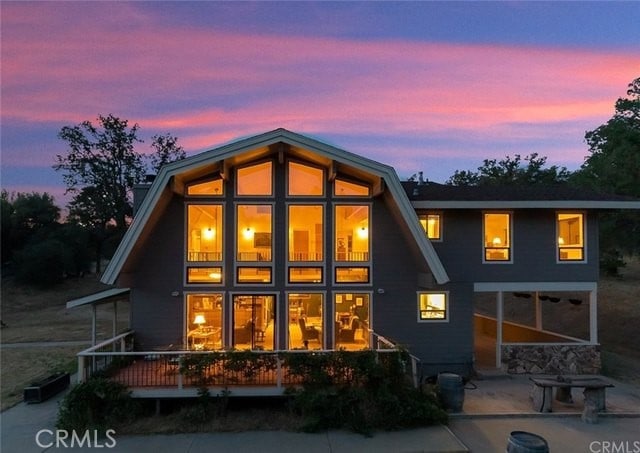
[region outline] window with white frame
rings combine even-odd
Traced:
[[[485,213],[483,220],[484,242],[483,240],[484,250],[484,262],[509,262],[512,260],[511,247],[511,213]]]
[[[449,317],[448,310],[448,292],[418,292],[418,322],[439,321],[448,321]]]
[[[559,212],[557,215],[557,240],[558,260],[563,262],[568,261],[584,261],[585,257],[584,248],[585,241],[584,226],[584,214],[572,212]]]

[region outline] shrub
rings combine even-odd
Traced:
[[[56,425],[58,429],[81,431],[90,430],[97,430],[103,434],[107,429],[112,429],[120,424],[132,421],[139,413],[139,405],[132,400],[126,386],[103,378],[92,378],[85,382],[74,386],[61,402]]]
[[[62,243],[56,240],[48,239],[41,242],[28,244],[20,251],[15,253],[16,279],[19,283],[26,285],[30,285],[41,288],[47,288],[61,282],[63,278],[63,247]]]
[[[447,423],[447,415],[434,395],[414,388],[406,373],[409,357],[405,352],[391,352],[377,355],[375,351],[339,351],[331,354],[288,354],[285,359],[291,373],[299,377],[303,383],[302,389],[288,391],[292,398],[292,408],[306,420],[302,430],[313,432],[335,428],[345,428],[368,435],[377,429],[392,430],[443,423]]]

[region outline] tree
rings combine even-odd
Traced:
[[[95,127],[90,121],[85,121],[78,125],[63,127],[57,136],[68,143],[68,154],[56,156],[57,164],[52,168],[63,173],[63,179],[67,187],[67,192],[75,193],[70,205],[70,211],[75,211],[81,222],[90,225],[99,225],[104,229],[109,222],[113,222],[118,230],[124,231],[127,226],[127,220],[132,211],[130,195],[134,184],[142,180],[145,170],[142,156],[134,150],[135,143],[140,141],[137,136],[139,126],[135,123],[130,129],[127,121],[111,115],[98,117],[99,126]]]
[[[640,78],[636,78],[628,85],[627,98],[619,98],[615,104],[614,116],[604,124],[593,130],[586,132],[585,139],[589,147],[589,155],[575,176],[575,183],[598,191],[640,198]],[[623,212],[607,212],[601,216],[600,229],[602,254],[615,257],[619,256],[619,250],[628,253],[640,253],[640,214],[636,212]]]
[[[10,205],[10,224],[11,251],[15,251],[20,249],[35,235],[43,230],[48,230],[57,225],[60,217],[60,208],[55,205],[54,198],[46,192],[42,193],[33,192],[31,193],[18,193],[4,201]]]
[[[445,182],[450,185],[474,186],[497,185],[511,185],[524,186],[542,184],[554,184],[567,182],[571,174],[565,167],[552,166],[545,169],[547,158],[533,153],[523,158],[517,153],[514,158],[509,156],[499,161],[495,159],[485,159],[482,166],[478,167],[477,171],[465,170],[457,171]]]
[[[151,146],[156,150],[150,157],[150,162],[151,168],[156,174],[163,165],[175,161],[184,159],[186,154],[183,148],[177,144],[177,138],[168,133],[161,135],[153,135]]]
[[[12,253],[12,225],[11,216],[13,212],[13,207],[8,194],[7,190],[2,190],[0,194],[0,216],[1,228],[0,235],[1,243],[0,247],[2,265],[11,259]]]
[[[615,113],[611,119],[594,130],[586,132],[585,139],[589,147],[590,156],[585,159],[578,176],[578,181],[597,190],[640,198],[640,77],[629,83],[627,92],[628,98],[619,98],[615,104]]]

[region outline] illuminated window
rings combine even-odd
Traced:
[[[236,239],[237,249],[237,261],[271,261],[272,257],[272,205],[237,205],[237,235]]]
[[[322,283],[322,267],[290,267],[288,275],[289,275],[289,283]]]
[[[293,196],[322,196],[324,193],[324,172],[322,169],[294,162],[289,162],[288,167],[288,195]]]
[[[448,301],[447,303],[448,293],[442,293],[420,292],[418,295],[418,322],[431,321],[444,321],[448,320]]]
[[[188,217],[187,234],[187,261],[192,262],[222,261],[223,240],[222,217],[223,209],[222,205],[201,205],[189,204],[187,207]]]
[[[271,267],[238,267],[237,272],[237,283],[271,283],[272,279],[271,274]]]
[[[335,327],[334,331],[335,341],[335,349],[359,350],[369,348],[370,344],[370,295],[366,293],[335,293]]]
[[[368,196],[370,195],[370,191],[369,187],[364,185],[351,182],[339,179],[335,179],[335,196],[355,197]]]
[[[419,219],[422,226],[429,239],[432,240],[438,241],[442,239],[441,228],[441,214],[431,214],[423,214],[419,215]]]
[[[233,295],[233,337],[232,344],[234,348],[241,350],[274,350],[277,336],[276,326],[274,322],[276,318],[276,309],[275,296],[266,294],[258,294],[254,295]]]
[[[296,294],[292,293],[288,295],[288,329],[290,349],[322,349],[323,345],[324,322],[323,321],[323,295],[316,293],[306,293]]]
[[[216,293],[205,293],[203,294],[188,294],[186,302],[187,303],[186,318],[186,331],[187,345],[189,349],[203,350],[206,349],[220,349],[223,347],[222,342],[222,294]]]
[[[188,267],[187,270],[187,283],[222,283],[222,267]]]
[[[585,259],[584,254],[584,215],[581,213],[557,213],[557,231],[558,259],[561,261],[582,261]]]
[[[237,195],[241,196],[256,195],[272,195],[272,162],[268,161],[259,164],[243,167],[237,169]]]
[[[212,196],[216,196],[223,195],[223,183],[222,179],[214,179],[201,182],[190,184],[187,187],[187,195],[194,196],[203,195]]]
[[[369,283],[369,267],[338,267],[335,269],[336,277],[336,283]]]
[[[511,214],[507,213],[484,213],[484,257],[485,261],[511,261]]]
[[[369,210],[369,206],[363,205],[335,205],[335,260],[340,262],[349,261],[369,261],[369,231],[370,227]]]
[[[323,205],[288,205],[288,239],[289,261],[323,261],[323,236],[324,232],[323,221]]]

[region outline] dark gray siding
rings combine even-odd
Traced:
[[[161,219],[148,237],[140,254],[136,272],[132,279],[134,283],[131,290],[131,309],[132,327],[136,333],[135,337],[139,347],[145,349],[182,343],[183,331],[184,301],[182,293],[183,284],[184,216],[184,205],[181,199],[174,196]],[[178,296],[171,296],[174,291],[178,291]]]
[[[479,210],[452,210],[444,211],[443,226],[443,241],[433,243],[436,250],[452,281],[471,282],[525,282],[529,281],[542,282],[592,282],[598,280],[598,242],[597,219],[595,213],[587,213],[587,263],[556,263],[556,210],[522,209],[512,211],[513,219],[512,250],[513,263],[483,263],[483,231],[482,226],[483,212]]]
[[[473,327],[472,284],[468,282],[458,282],[440,286],[420,287],[418,281],[418,273],[425,270],[412,252],[415,247],[400,230],[402,228],[386,204],[380,202],[375,204],[374,219],[374,274],[375,288],[373,298],[373,324],[376,332],[407,347],[411,353],[421,359],[424,375],[433,374],[439,371],[451,371],[468,375],[473,359]],[[449,292],[449,318],[447,322],[418,322],[418,308],[417,293],[421,290]],[[384,293],[380,294],[377,289],[383,289]]]

